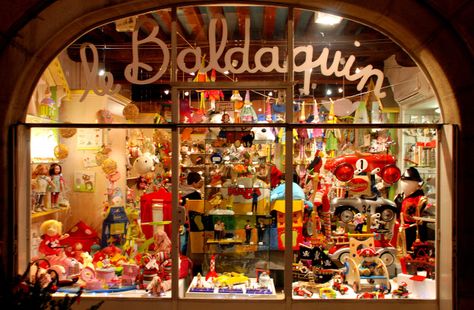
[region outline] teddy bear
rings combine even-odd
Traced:
[[[62,234],[62,223],[56,220],[46,220],[41,224],[40,228],[40,232],[42,240],[39,246],[39,252],[47,256],[52,255],[60,255],[62,252],[62,248],[60,245],[60,241],[68,237],[68,234]]]

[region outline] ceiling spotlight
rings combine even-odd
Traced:
[[[361,69],[360,68],[356,68],[355,71],[356,74],[360,73]]]
[[[226,76],[227,75],[229,74],[229,71],[227,70],[223,72]]]
[[[98,72],[99,77],[100,76],[104,76],[105,74],[105,70],[104,69],[100,69]]]
[[[334,25],[338,24],[342,21],[342,17],[322,12],[316,12],[315,15],[315,23],[326,25]]]
[[[169,94],[169,90],[167,89],[164,90],[165,95],[168,95]]]
[[[232,60],[231,64],[234,68],[237,67],[238,63],[238,61],[239,60],[236,59]]]
[[[342,93],[343,92],[343,88],[341,87],[338,88],[338,93]]]
[[[332,90],[331,89],[327,89],[326,91],[326,95],[328,95],[328,96],[332,94]]]
[[[195,76],[195,72],[191,72],[190,74],[191,76]]]
[[[269,97],[272,97],[273,96],[273,92],[271,90],[268,94]]]
[[[184,94],[185,96],[189,96],[189,91],[185,91]]]
[[[361,45],[360,41],[356,40],[354,42],[354,46],[358,47],[362,46]]]

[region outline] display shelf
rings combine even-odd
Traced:
[[[277,298],[273,279],[269,279],[267,287],[261,287],[256,278],[249,278],[249,284],[238,284],[231,287],[218,287],[210,280],[206,281],[202,280],[202,287],[197,287],[198,278],[194,277],[186,293],[186,297],[219,298],[246,299],[250,298],[267,299],[273,299]]]
[[[65,208],[55,209],[49,209],[45,211],[33,213],[31,215],[31,219],[34,220],[41,218],[45,216],[68,211],[71,208],[69,207]]]

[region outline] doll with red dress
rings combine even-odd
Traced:
[[[68,234],[62,234],[62,223],[56,220],[47,220],[42,223],[40,227],[40,232],[42,240],[39,246],[39,252],[46,256],[55,255],[59,255],[64,252],[62,251],[63,247],[61,245],[61,241],[69,236]]]

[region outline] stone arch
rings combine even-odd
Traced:
[[[1,249],[5,262],[3,269],[8,273],[15,272],[14,258],[5,256],[14,252],[12,231],[14,227],[12,210],[14,189],[12,180],[15,176],[12,157],[13,151],[8,149],[11,142],[11,125],[20,122],[24,119],[30,95],[43,71],[50,62],[61,50],[87,30],[117,18],[163,7],[180,4],[206,4],[210,1],[165,0],[158,3],[151,0],[109,0],[87,1],[64,0],[56,2],[48,6],[38,6],[37,11],[30,15],[12,36],[0,54],[0,62],[2,69],[0,84],[2,88],[0,99],[3,109],[0,119],[2,125],[1,138],[2,149],[0,160],[2,171],[0,193],[3,224],[1,232],[7,242],[3,244]],[[423,2],[404,2],[392,0],[370,0],[360,4],[347,0],[332,1],[318,0],[298,0],[298,7],[309,9],[323,9],[329,13],[334,12],[368,25],[384,33],[397,42],[411,55],[430,80],[438,98],[445,122],[458,125],[469,130],[469,121],[474,112],[471,102],[474,92],[472,85],[473,62],[472,47],[456,32],[457,28],[453,24],[457,14],[462,10],[462,6],[451,15],[449,25],[430,4]],[[288,0],[262,1],[258,4],[283,4],[294,5],[294,1]],[[460,183],[469,180],[468,175],[472,167],[462,172]],[[464,182],[463,186],[468,193],[469,182]],[[469,247],[469,241],[466,237],[465,246]],[[457,203],[462,203],[462,195]],[[467,152],[471,147],[465,146]],[[463,164],[463,156],[459,164]]]

